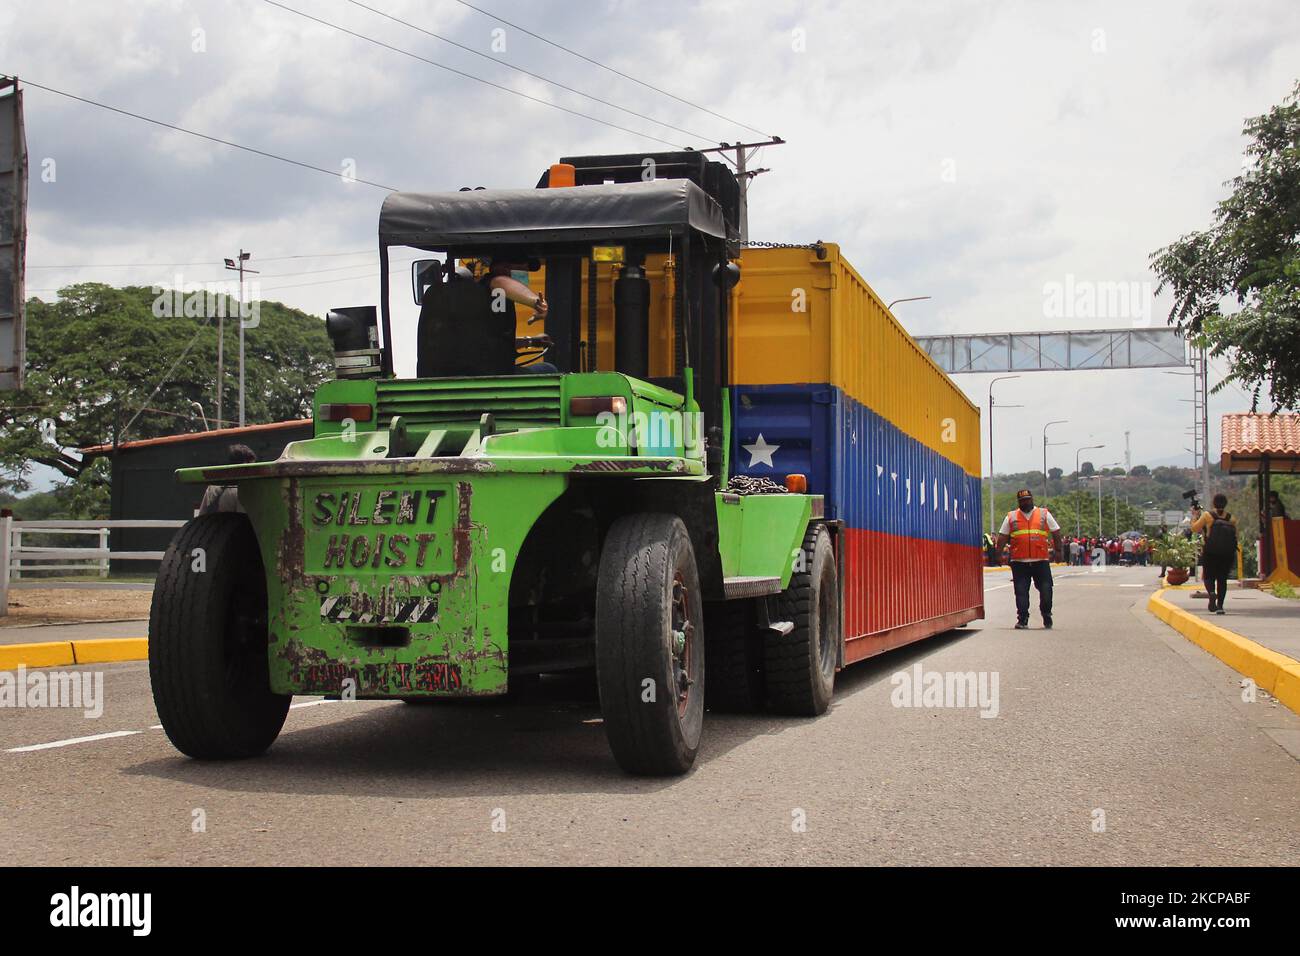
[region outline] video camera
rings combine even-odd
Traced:
[[[1181,497],[1186,500],[1190,500],[1189,507],[1193,509],[1200,509],[1201,507],[1196,489],[1192,488],[1182,493]]]

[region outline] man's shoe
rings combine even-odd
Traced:
[[[1224,615],[1225,611],[1222,607],[1218,607],[1214,612],[1219,615]]]
[[[1015,625],[1015,629],[1020,630],[1024,629],[1028,629],[1029,626],[1027,622],[1022,621],[1018,621]]]
[[[1043,616],[1043,624],[1044,628],[1049,630],[1053,628],[1053,618],[1049,615]]]

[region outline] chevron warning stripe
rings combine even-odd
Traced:
[[[438,606],[437,598],[431,597],[377,600],[367,595],[324,596],[321,601],[320,613],[322,620],[340,623],[370,624],[377,623],[428,623],[437,620]]]

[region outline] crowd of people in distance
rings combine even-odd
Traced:
[[[1146,535],[1134,536],[1107,537],[1072,537],[1065,539],[1063,559],[1071,565],[1105,564],[1110,565],[1146,566],[1150,562],[1151,543]]]
[[[1079,566],[1088,566],[1096,564],[1136,566],[1148,566],[1151,558],[1151,540],[1144,534],[1136,536],[1100,537],[1076,536],[1066,536],[1062,541],[1063,554],[1053,556],[1053,560]],[[994,535],[985,535],[984,546],[986,560],[989,565],[1008,564],[1010,545],[1003,549],[1003,554],[997,555]]]

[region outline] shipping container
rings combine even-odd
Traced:
[[[833,243],[817,248],[746,249],[742,259],[730,348],[733,473],[782,481],[791,473],[806,474],[810,493],[825,495],[825,517],[839,523],[846,664],[984,617],[981,556],[980,411],[914,341]]]

